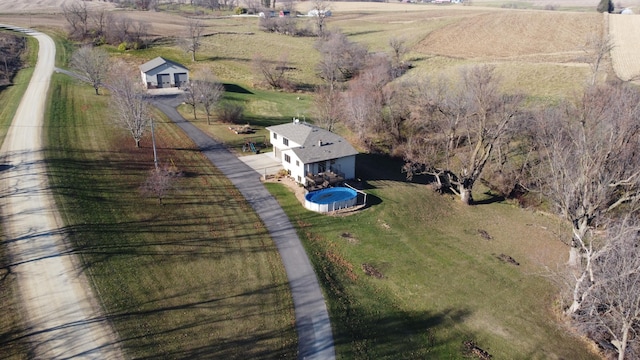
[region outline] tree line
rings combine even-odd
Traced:
[[[606,83],[597,81],[603,59],[611,48],[609,40],[588,41],[584,58],[593,70],[579,94],[553,104],[531,105],[524,94],[504,92],[498,71],[491,65],[464,66],[456,75],[403,79],[404,42],[395,38],[390,41],[391,52],[384,54],[369,53],[361,46],[351,42],[338,32],[321,38],[316,47],[322,56],[316,70],[323,83],[316,99],[316,122],[331,131],[338,121],[348,128],[366,151],[383,153],[404,158],[403,172],[408,176],[429,175],[436,191],[456,194],[464,204],[474,205],[472,190],[482,180],[502,196],[522,199],[535,197],[548,204],[571,225],[571,231],[561,236],[569,247],[567,267],[554,273],[554,277],[566,290],[563,310],[572,323],[599,344],[604,351],[617,353],[619,359],[640,357],[640,222],[640,90],[634,85],[615,81]]]
[[[315,70],[322,83],[315,91],[314,122],[332,132],[338,122],[347,127],[366,151],[384,153],[404,159],[402,170],[408,178],[418,175],[428,175],[436,192],[455,194],[464,204],[474,205],[473,190],[478,182],[484,182],[500,195],[525,201],[534,197],[547,204],[570,225],[570,231],[561,236],[569,249],[566,268],[554,272],[553,278],[565,287],[563,310],[575,326],[600,344],[603,349],[617,353],[620,359],[640,356],[640,266],[640,220],[640,91],[630,83],[598,81],[602,62],[611,47],[607,39],[588,42],[584,58],[592,70],[581,93],[552,104],[533,105],[524,94],[504,92],[499,71],[492,65],[467,66],[450,76],[404,78],[412,63],[405,60],[407,49],[404,39],[389,39],[387,52],[372,53],[340,32],[323,28],[314,43],[321,56]],[[93,73],[82,66],[109,57],[95,49],[80,50],[74,55],[73,64],[97,89],[103,85],[109,88],[117,120],[130,131],[137,145],[149,123],[148,106],[135,75],[123,76],[124,66],[112,67],[119,73],[112,84],[104,84],[106,70]],[[220,98],[223,89],[211,74],[201,74],[189,86],[184,100],[196,113],[196,107],[203,108],[210,123],[211,110]],[[295,89],[286,75],[290,66],[284,53],[279,61],[268,61],[259,55],[254,58],[255,72],[272,88]],[[200,43],[202,24],[192,21],[185,49],[195,55]],[[101,59],[82,55],[86,51]]]

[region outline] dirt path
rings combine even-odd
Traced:
[[[43,117],[50,78],[54,68],[55,46],[52,38],[41,33],[22,29],[22,31],[36,38],[39,44],[38,60],[31,80],[10,127],[0,152],[2,167],[0,178],[3,193],[1,206],[7,245],[12,261],[11,272],[16,278],[19,285],[19,293],[28,327],[26,331],[33,359],[118,359],[123,357],[109,323],[101,315],[84,274],[75,257],[65,245],[62,223],[58,217],[48,185],[43,149]]]

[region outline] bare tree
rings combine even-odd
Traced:
[[[99,87],[104,85],[104,82],[109,72],[110,64],[109,54],[104,50],[98,48],[94,48],[90,46],[84,46],[76,51],[72,56],[71,61],[72,68],[79,72],[87,81],[91,83],[95,90],[96,95],[99,95]]]
[[[96,36],[100,37],[104,37],[106,33],[107,27],[111,26],[113,19],[112,13],[104,9],[100,9],[90,13],[90,19],[92,23],[92,26],[95,32]]]
[[[640,328],[640,253],[637,249],[640,245],[640,225],[627,217],[608,229],[606,236],[605,245],[594,259],[593,271],[594,281],[585,295],[583,310],[574,314],[574,318],[580,327],[593,339],[601,343],[610,343],[617,351],[619,360],[623,360],[627,357],[636,358],[640,356],[639,350],[640,340],[639,334]]]
[[[329,4],[322,0],[312,0],[313,7],[312,12],[314,21],[316,28],[316,35],[319,37],[323,37],[326,32],[326,19],[331,15]]]
[[[140,142],[151,120],[150,106],[147,101],[146,94],[137,74],[123,62],[118,62],[113,65],[110,75],[111,82],[107,85],[111,92],[111,107],[117,124],[130,132],[135,142],[135,147],[140,147]]]
[[[63,14],[69,26],[69,32],[72,37],[80,39],[84,38],[88,32],[88,27],[89,13],[85,2],[81,1],[73,1],[75,2],[66,3],[62,5]]]
[[[383,109],[385,105],[384,87],[390,80],[390,64],[386,55],[368,56],[367,64],[359,73],[357,77],[350,81],[348,86],[348,90],[344,92],[342,105],[343,111],[343,121],[350,129],[356,133],[363,145],[372,150],[372,143],[379,135],[388,132],[384,122]]]
[[[201,45],[202,38],[204,30],[204,24],[199,20],[192,18],[188,20],[187,25],[186,33],[185,37],[180,40],[180,46],[186,53],[191,53],[192,57],[192,61],[196,62],[196,52],[200,49]]]
[[[185,104],[190,106],[192,109],[194,120],[197,120],[197,106],[199,102],[200,96],[201,96],[200,91],[199,80],[192,80],[184,86],[184,92],[182,97]]]
[[[141,189],[144,194],[148,194],[157,197],[159,205],[163,205],[162,201],[168,191],[172,188],[172,184],[174,179],[174,174],[170,168],[166,166],[158,168],[155,168],[150,171],[148,176],[146,180]]]
[[[210,70],[203,70],[199,75],[199,79],[196,80],[198,89],[197,91],[200,97],[199,102],[202,106],[207,117],[207,123],[211,125],[211,116],[220,100],[224,94],[224,88],[220,82],[218,81]]]
[[[283,53],[278,61],[274,63],[266,59],[259,54],[254,56],[253,63],[254,71],[262,77],[266,83],[274,89],[282,89],[288,87],[288,82],[286,78],[286,73],[289,69],[287,54]]]
[[[537,148],[543,167],[539,176],[543,192],[562,216],[572,224],[572,232],[569,263],[574,273],[573,302],[566,312],[571,315],[580,309],[587,291],[595,281],[593,273],[594,259],[598,257],[599,246],[594,244],[593,229],[609,214],[638,198],[640,187],[640,125],[637,120],[640,116],[640,92],[628,86],[614,86],[605,85],[587,88],[581,98],[574,104],[566,104],[560,109],[548,109],[537,116]]]
[[[403,59],[408,50],[405,44],[406,40],[393,37],[389,41],[389,45],[392,50],[392,74],[394,78],[400,76],[407,70],[407,66],[404,62]]]
[[[314,98],[314,108],[315,124],[329,131],[332,131],[340,116],[341,107],[340,92],[327,86],[319,86],[316,90],[316,95]]]
[[[404,169],[409,177],[415,174],[429,174],[435,176],[442,190],[448,190],[458,195],[464,204],[473,204],[472,191],[495,147],[508,133],[509,126],[516,115],[522,99],[521,97],[502,94],[499,90],[500,83],[491,66],[476,66],[462,70],[460,83],[456,84],[445,81],[434,87],[428,84],[415,90],[416,106],[411,125],[412,129],[407,141],[404,155],[406,163]]]
[[[590,81],[590,85],[595,86],[599,72],[604,60],[609,54],[614,46],[609,35],[592,34],[587,40],[586,44],[583,49],[585,53],[585,61],[589,64],[592,74]]]
[[[325,38],[321,38],[316,44],[317,49],[321,55],[321,59],[317,66],[318,75],[325,81],[333,91],[336,83],[348,80],[355,76],[365,64],[368,52],[366,48],[359,44],[349,41],[345,35],[339,32],[333,32]]]

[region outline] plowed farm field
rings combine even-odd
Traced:
[[[617,76],[623,80],[632,80],[636,81],[640,80],[640,46],[638,46],[640,39],[640,16],[636,15],[611,15],[609,18],[609,30],[614,46],[611,52],[612,63]]]

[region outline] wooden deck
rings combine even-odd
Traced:
[[[315,174],[307,174],[306,178],[307,180],[307,184],[306,188],[310,191],[319,190],[325,188],[330,187],[336,184],[344,182],[344,176],[341,174],[335,173],[331,171],[324,171],[326,172]]]

